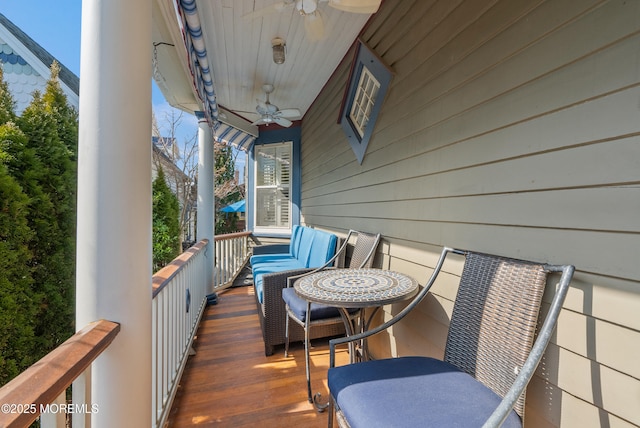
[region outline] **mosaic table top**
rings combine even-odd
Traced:
[[[383,305],[407,299],[415,295],[418,290],[418,282],[409,276],[393,271],[378,269],[333,269],[319,272],[302,277],[293,284],[298,295],[308,301],[342,307],[367,307]]]

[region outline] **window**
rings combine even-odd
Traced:
[[[256,193],[255,200],[255,230],[272,231],[276,229],[284,229],[289,230],[291,226],[291,199],[290,195],[292,186],[291,180],[292,176],[292,142],[281,143],[255,146],[255,188]]]
[[[380,83],[375,78],[371,72],[364,66],[361,75],[357,88],[356,93],[349,116],[354,127],[361,139],[364,135],[365,129],[369,121],[375,100],[380,87]]]
[[[357,49],[344,103],[342,107],[339,120],[359,163],[362,162],[387,90],[392,76],[391,71],[384,65],[379,57],[364,44],[360,43]]]

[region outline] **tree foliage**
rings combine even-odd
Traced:
[[[59,345],[74,333],[75,250],[77,113],[68,104],[59,84],[57,64],[53,63],[44,96],[35,91],[31,104],[18,117],[14,112],[15,103],[0,75],[0,168],[1,206],[4,223],[0,219],[0,233],[6,254],[2,254],[2,263],[11,263],[11,270],[0,275],[0,304],[10,307],[15,304],[21,307],[20,312],[3,307],[1,324],[8,329],[1,332],[0,347],[11,344],[11,352],[0,351],[0,382],[5,382]],[[7,228],[11,229],[12,235],[7,235]]]
[[[18,125],[27,137],[25,155],[21,163],[22,173],[15,173],[30,198],[29,223],[35,235],[32,247],[33,258],[32,262],[34,285],[41,296],[40,309],[37,320],[36,333],[39,349],[50,351],[67,339],[74,332],[75,216],[75,195],[76,175],[73,153],[58,134],[59,120],[62,116],[55,105],[50,105],[36,92],[31,103],[17,120]],[[47,89],[56,92],[55,87],[50,84]]]
[[[47,83],[43,98],[45,109],[52,114],[56,123],[56,127],[59,139],[65,144],[75,160],[77,156],[78,136],[78,114],[74,107],[69,104],[61,88],[59,78],[60,67],[58,63],[54,61],[51,67],[51,77]]]
[[[4,80],[2,67],[0,67],[0,124],[14,121],[16,117],[15,110],[15,101],[12,96],[9,90],[8,85]]]
[[[6,145],[5,135],[13,131],[8,129],[11,125],[0,125],[0,385],[4,384],[17,375],[20,371],[34,362],[32,355],[34,336],[34,323],[36,312],[36,304],[31,287],[33,283],[28,263],[31,258],[29,243],[33,235],[27,221],[28,199],[1,159],[7,160],[11,157],[3,149]]]
[[[216,142],[214,145],[215,173],[215,209],[216,213],[215,230],[215,234],[223,234],[237,231],[237,214],[234,213],[228,214],[220,212],[221,208],[244,198],[237,181],[235,171],[235,160],[234,151],[232,147],[225,144]]]
[[[177,197],[172,192],[166,182],[163,169],[160,167],[156,178],[153,182],[152,191],[153,189],[153,271],[155,272],[172,261],[176,257],[180,254],[180,234],[179,215],[180,209]]]

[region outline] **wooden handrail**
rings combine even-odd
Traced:
[[[41,410],[60,396],[71,383],[90,366],[93,361],[108,347],[120,330],[120,324],[104,320],[99,320],[88,325],[0,389],[0,404],[3,408],[0,412],[0,427],[13,428],[29,426],[40,414]]]
[[[206,247],[209,241],[207,239],[203,239],[188,249],[177,257],[170,263],[154,274],[152,278],[152,297],[155,297],[186,264],[193,257]]]
[[[214,242],[233,239],[241,237],[250,236],[252,232],[248,231],[244,231],[242,232],[238,232],[214,236]]]

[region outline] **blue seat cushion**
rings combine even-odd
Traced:
[[[288,288],[283,288],[282,293],[283,299],[298,320],[304,322],[306,317],[307,307],[307,303],[305,299],[300,298],[292,287]],[[340,313],[337,307],[314,303],[313,303],[311,305],[311,315],[310,320],[312,321],[329,318],[340,317]],[[358,311],[358,308],[349,308],[348,313],[354,313]]]
[[[271,254],[263,254],[255,255],[251,256],[250,261],[251,266],[253,267],[256,265],[267,262],[271,262],[283,260],[290,260],[295,258],[288,253],[275,253]]]
[[[263,276],[267,274],[300,269],[304,268],[296,259],[289,261],[283,261],[279,263],[267,263],[254,267],[252,270],[255,291],[259,302],[264,303],[263,296],[264,283]]]
[[[252,271],[255,277],[260,274],[279,272],[287,270],[300,269],[306,268],[296,259],[283,259],[276,261],[259,263],[252,267]]]
[[[250,258],[256,295],[260,304],[264,303],[263,291],[264,287],[263,275],[271,273],[308,268],[315,268],[323,266],[334,255],[337,239],[336,235],[306,227],[295,225],[293,229],[288,253],[257,254]]]
[[[425,427],[481,427],[502,400],[498,395],[468,374],[448,363],[428,357],[402,357],[354,364],[328,369],[328,384],[330,392],[352,428]],[[516,412],[512,410],[502,427],[522,427],[521,421]]]

